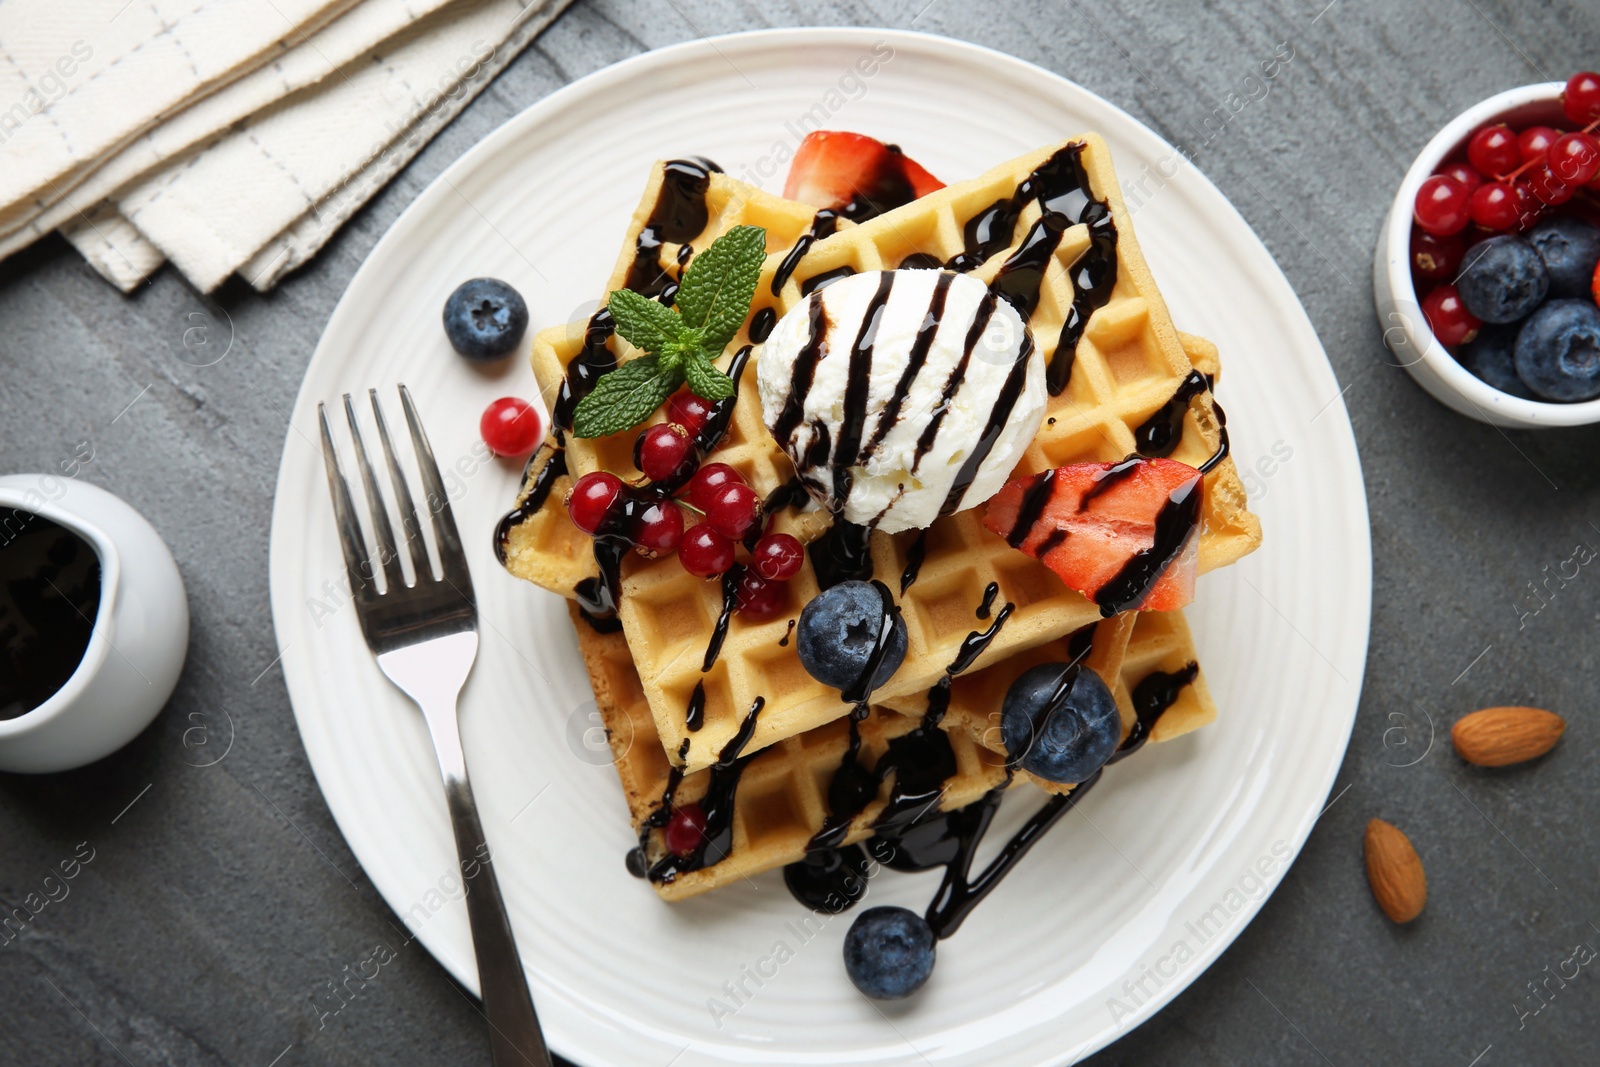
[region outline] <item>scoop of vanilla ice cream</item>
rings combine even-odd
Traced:
[[[971,276],[934,269],[865,272],[827,284],[789,311],[774,328],[758,357],[757,374],[764,421],[793,462],[808,491],[821,505],[850,522],[891,533],[929,526],[939,515],[973,507],[996,494],[1039,428],[1047,402],[1044,361],[1018,311]]]

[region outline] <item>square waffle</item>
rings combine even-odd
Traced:
[[[828,814],[827,787],[848,746],[848,720],[838,719],[780,741],[754,755],[740,778],[733,799],[731,845],[725,859],[652,885],[665,900],[679,900],[803,859]],[[623,634],[595,631],[572,604],[570,610],[634,829],[637,833],[659,806],[676,773],[655,732],[655,720]],[[963,699],[959,716],[943,724],[955,757],[956,773],[945,781],[940,798],[940,809],[951,810],[976,802],[991,789],[1006,784],[1005,756],[981,743],[986,723]],[[1098,624],[1084,664],[1098,671],[1114,690],[1137,684],[1141,676],[1124,676],[1122,648],[1132,626],[1132,612]],[[918,728],[922,714],[904,715],[878,707],[860,725],[862,766],[874,767],[892,741]],[[840,845],[871,837],[873,823],[886,804],[887,788],[853,820]],[[712,772],[704,770],[684,775],[673,790],[676,804],[696,802],[705,796]],[[645,860],[652,864],[666,854],[660,829],[645,835]],[[1042,782],[1023,772],[1014,781],[1031,780],[1057,793],[1072,789]]]
[[[751,752],[838,718],[848,710],[835,691],[812,681],[786,643],[787,621],[751,622],[735,617],[716,663],[704,664],[708,636],[721,609],[721,588],[690,576],[673,560],[646,561],[630,555],[622,583],[621,620],[666,752],[691,772],[708,766],[738,729],[758,696],[766,700],[748,748]],[[1102,141],[1088,135],[1075,141],[1094,196],[1108,203],[1117,229],[1116,280],[1105,303],[1091,313],[1076,349],[1076,365],[1017,473],[1075,462],[1120,460],[1137,449],[1136,429],[1167,405],[1193,369],[1140,254]],[[968,631],[981,588],[994,581],[1016,612],[976,666],[1061,637],[1101,618],[1097,607],[982,527],[977,509],[939,519],[926,534],[921,576],[900,598],[910,638],[906,662],[876,697],[885,701],[921,693],[937,680]],[[805,212],[715,173],[709,180],[707,234],[744,223],[769,225],[769,250],[754,310],[788,311],[812,277],[892,267],[917,254],[946,260],[964,251],[964,221],[1013,192],[1059,145],[1011,161],[973,181],[956,184],[817,242],[774,296],[771,283],[784,257],[780,247]],[[1200,541],[1201,570],[1231,562],[1256,547],[1260,535],[1230,460],[1209,473]],[[542,541],[565,518],[548,506],[503,539],[512,571],[566,593],[576,563],[589,553],[585,537],[571,529]],[[751,373],[718,458],[733,464],[760,493],[785,483],[791,467],[764,427]],[[1052,357],[1075,292],[1067,265],[1090,246],[1087,226],[1068,228],[1048,265],[1030,324],[1047,361]],[[1183,406],[1172,457],[1198,466],[1217,451],[1224,431],[1208,393]],[[534,369],[548,398],[558,388],[568,360],[582,345],[581,331],[562,328],[541,332],[534,345]],[[574,476],[596,469],[628,470],[632,434],[568,443],[562,458]],[[873,535],[871,551],[876,576],[896,588],[918,534]],[[1031,200],[1019,211],[1010,247],[994,251],[971,273],[988,282],[1041,214]],[[648,191],[612,285],[623,281],[656,198]],[[816,594],[818,585],[808,563],[790,584],[793,613]],[[816,534],[817,514],[781,515],[776,526],[806,539]],[[686,710],[697,687],[705,693],[703,728],[688,730]],[[681,245],[658,247],[656,264],[678,262]],[[613,339],[623,360],[632,353]],[[542,463],[535,457],[529,485]]]

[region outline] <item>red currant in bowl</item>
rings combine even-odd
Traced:
[[[1438,340],[1447,347],[1456,347],[1474,339],[1482,323],[1468,311],[1454,286],[1444,285],[1433,290],[1422,302],[1422,309],[1430,329]]]
[[[1509,127],[1502,123],[1485,127],[1474,133],[1468,144],[1468,157],[1471,164],[1479,173],[1492,177],[1502,178],[1518,168],[1522,162],[1517,136]]]
[[[1473,192],[1470,209],[1473,222],[1488,230],[1496,232],[1508,231],[1517,226],[1522,209],[1515,189],[1506,182],[1494,181],[1484,184]],[[1421,276],[1437,281],[1454,274],[1452,269],[1450,275],[1426,274]]]
[[[479,427],[481,437],[492,452],[503,457],[516,457],[528,455],[537,447],[542,437],[543,429],[538,411],[525,401],[514,397],[502,397],[491,402],[481,416]]]
[[[1562,91],[1561,100],[1564,113],[1569,120],[1576,124],[1585,126],[1600,119],[1600,73],[1580,72],[1569,79]]]
[[[1459,233],[1470,221],[1470,191],[1464,183],[1447,175],[1439,174],[1431,177],[1422,183],[1415,200],[1414,215],[1417,225],[1425,231],[1436,236],[1449,236]]]
[[[1453,278],[1461,264],[1466,246],[1462,236],[1438,237],[1418,228],[1413,230],[1411,241],[1411,264],[1413,272],[1419,277],[1432,281],[1444,281]]]

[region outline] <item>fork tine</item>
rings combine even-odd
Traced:
[[[408,485],[399,467],[379,401],[376,389],[369,388],[369,397],[382,449],[396,497],[396,501],[417,581],[421,581],[424,575],[432,577],[432,569],[419,520]]]
[[[359,524],[356,519],[348,483],[339,464],[324,404],[318,403],[318,410],[325,470],[334,509],[336,524],[352,595],[358,595],[360,590],[367,585],[371,576],[363,570],[370,568]]]
[[[375,540],[386,580],[386,592],[403,587],[404,581],[392,529],[386,508],[368,459],[354,410],[351,395],[347,393],[342,398],[353,441],[358,466],[365,491]]]
[[[463,547],[432,448],[428,441],[409,391],[403,383],[398,387],[427,497],[428,506],[432,517],[443,575],[465,596],[471,597],[471,582]]]

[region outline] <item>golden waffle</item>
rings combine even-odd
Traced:
[[[725,860],[653,885],[663,899],[678,900],[802,859],[828,813],[826,789],[847,748],[848,720],[838,719],[773,744],[750,761],[739,782],[733,808],[732,845]],[[622,633],[599,633],[569,607],[600,713],[605,724],[635,833],[660,805],[673,770],[656,733],[655,721]],[[985,747],[965,714],[946,731],[956,758],[957,773],[945,782],[940,808],[948,811],[974,802],[1006,779],[1003,755]],[[860,725],[862,765],[873,767],[892,740],[918,728],[921,712],[909,717],[879,707]],[[1115,686],[1120,684],[1121,641],[1126,641],[1131,614],[1100,622],[1085,662]],[[841,844],[864,840],[886,802],[887,789],[853,821]],[[684,776],[674,796],[679,805],[703,798],[712,772],[703,770]],[[665,854],[659,830],[649,834],[646,860],[653,862]],[[1071,787],[1051,786],[1052,791],[1067,792]],[[1015,780],[1036,780],[1023,772]]]
[[[810,679],[790,646],[780,645],[788,620],[753,623],[734,617],[720,657],[708,672],[701,669],[708,638],[721,607],[721,589],[689,575],[673,560],[646,562],[630,554],[622,582],[621,618],[666,750],[692,771],[708,766],[736,731],[757,696],[766,698],[750,752],[837,718],[848,710],[836,692]],[[1136,246],[1103,142],[1086,136],[1082,156],[1094,195],[1109,202],[1118,231],[1118,277],[1106,303],[1092,313],[1077,349],[1076,369],[1018,470],[1021,474],[1073,462],[1119,460],[1135,450],[1134,430],[1170,401],[1192,369]],[[927,533],[921,577],[901,598],[910,644],[904,665],[876,697],[884,701],[921,693],[936,681],[968,632],[980,591],[992,580],[1017,610],[978,668],[1098,621],[1100,610],[1045,569],[984,529],[978,509],[940,519]],[[775,299],[769,285],[783,255],[770,254],[758,289],[757,312],[770,304],[780,315],[800,299],[800,285],[814,276],[847,267],[864,270],[892,267],[916,252],[947,259],[963,250],[962,221],[1014,189],[1057,149],[1050,147],[1001,166],[979,179],[950,187],[816,243]],[[1260,536],[1231,463],[1224,461],[1208,477],[1199,559],[1202,571],[1231,561],[1255,547]],[[753,372],[743,384],[732,425],[718,458],[731,461],[760,492],[786,481],[791,468],[762,424]],[[1050,261],[1031,325],[1048,360],[1073,293],[1065,266],[1088,244],[1087,228],[1078,224],[1063,235],[1059,255]],[[713,226],[760,223],[772,212],[788,230],[769,224],[769,235],[795,232],[795,207],[713,174],[708,198]],[[1221,429],[1207,394],[1184,406],[1181,437],[1171,456],[1198,466],[1217,450]],[[628,470],[632,433],[599,440],[569,442],[565,459],[574,476],[595,469]],[[582,339],[566,328],[541,333],[535,344],[534,369],[549,396]],[[916,534],[872,537],[875,576],[897,588]],[[514,530],[507,559],[513,571],[544,584],[550,575],[537,569],[551,555],[525,543]],[[815,594],[818,586],[808,564],[790,584],[792,614]],[[705,692],[704,728],[689,732],[685,712],[697,687]],[[1039,216],[1038,205],[1024,205],[1015,227],[1013,249]],[[973,275],[990,282],[1012,249],[992,254]],[[808,537],[803,521],[785,514],[778,527]],[[545,528],[561,521],[557,508],[545,508]],[[631,237],[655,201],[648,192]],[[659,253],[666,262],[677,259],[678,248],[666,244]],[[568,566],[555,588],[567,593]],[[623,262],[633,263],[631,239]]]
[[[1216,719],[1217,710],[1198,664],[1191,634],[1181,612],[1128,612],[1102,625],[1120,624],[1127,628],[1123,645],[1097,634],[1094,649],[1085,663],[1099,670],[1102,647],[1120,651],[1119,671],[1111,688],[1118,704],[1125,740],[1137,722],[1132,692],[1157,672],[1174,676],[1176,699],[1161,713],[1148,739],[1160,743],[1196,729]],[[949,708],[945,716],[946,728],[965,732],[972,740],[1004,759],[1005,749],[1000,728],[1000,711],[1005,694],[1015,679],[1036,664],[1068,661],[1074,656],[1069,641],[1061,640],[1033,648],[983,670],[962,675],[953,681]],[[888,701],[890,708],[909,716],[921,715],[927,706],[925,696]],[[1195,669],[1194,677],[1184,685],[1182,680],[1191,664]],[[1066,791],[1044,782],[1035,781],[1048,791]]]

